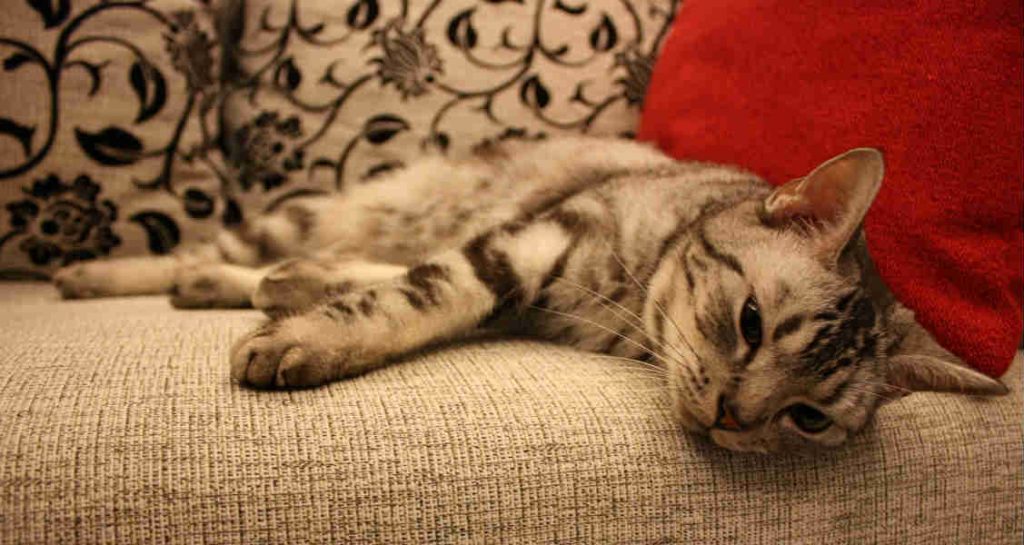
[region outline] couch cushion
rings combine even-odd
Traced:
[[[650,5],[636,0],[604,0],[544,2],[453,0],[448,1],[332,0],[232,0],[242,24],[227,47],[238,67],[238,87],[229,97],[226,133],[242,189],[257,194],[270,191],[272,197],[302,189],[343,190],[427,153],[464,153],[486,139],[579,132],[601,135],[633,134],[653,62],[679,2],[675,0]],[[254,144],[259,120],[289,123],[294,130],[274,136],[283,145],[275,152]]]
[[[221,196],[216,144],[220,54],[208,0],[154,0],[146,2],[109,2],[98,0],[0,0],[0,60],[4,69],[0,73],[0,277],[43,276],[64,263],[113,254],[162,253],[220,223],[226,204]]]
[[[242,388],[228,381],[227,352],[232,341],[260,320],[255,312],[176,312],[160,297],[60,303],[49,286],[0,283],[0,543],[433,543],[956,543],[1017,544],[1022,531],[1022,469],[1020,368],[1013,369],[1011,397],[992,400],[918,394],[882,410],[876,425],[846,448],[812,455],[763,456],[730,453],[675,429],[658,378],[644,369],[559,347],[524,341],[485,341],[437,350],[356,379],[309,391],[263,392]]]

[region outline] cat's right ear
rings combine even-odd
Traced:
[[[790,181],[774,190],[764,201],[761,216],[763,222],[771,227],[791,228],[807,236],[818,256],[825,262],[835,263],[849,242],[854,239],[872,202],[879,191],[884,173],[884,161],[880,151],[870,148],[857,148],[826,161],[805,177]]]
[[[1009,391],[1003,383],[971,368],[954,355],[939,345],[928,331],[918,323],[909,309],[896,304],[889,315],[889,328],[900,340],[889,349],[885,363],[885,371],[888,381],[895,391],[905,393],[923,391],[957,393],[982,396],[1006,395]]]

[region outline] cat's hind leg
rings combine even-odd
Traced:
[[[261,280],[252,297],[252,305],[273,317],[297,313],[311,308],[326,297],[360,289],[390,280],[405,273],[408,269],[403,266],[365,261],[361,259],[329,256],[315,258],[301,258],[289,260],[272,268]]]
[[[200,263],[191,265],[180,265],[176,273],[174,284],[169,290],[171,303],[174,307],[182,309],[230,308],[250,308],[252,304],[252,297],[268,268],[255,268],[224,263]]]
[[[156,257],[138,257],[103,260],[76,263],[59,270],[53,275],[53,283],[64,299],[76,299],[157,294],[166,293],[174,286],[176,273],[179,263],[177,257],[165,256]]]
[[[303,212],[308,203],[296,201],[283,209],[230,229],[225,229],[210,241],[184,247],[171,255],[106,259],[73,264],[57,272],[52,280],[65,299],[163,294],[172,293],[175,306],[193,308],[249,306],[251,297],[262,275],[255,269],[304,252],[303,225],[310,213]]]

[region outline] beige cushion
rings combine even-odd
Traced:
[[[659,50],[679,1],[605,0],[538,2],[515,0],[402,0],[301,0],[225,0],[229,20],[241,23],[236,40],[225,43],[238,67],[237,88],[226,100],[225,131],[241,189],[252,196],[266,189],[273,198],[301,189],[341,190],[370,180],[385,169],[412,162],[425,153],[460,155],[484,141],[507,137],[585,133],[610,136],[630,134],[636,129],[644,93]],[[279,144],[276,151],[267,148],[267,138]],[[288,130],[268,130],[287,122]]]
[[[42,276],[68,262],[110,255],[168,251],[182,240],[196,239],[220,226],[225,205],[217,172],[223,171],[217,148],[220,50],[209,0],[151,0],[147,2],[109,2],[105,0],[0,0],[0,197],[0,278]]]
[[[230,342],[260,320],[256,312],[176,312],[160,297],[59,303],[51,287],[0,283],[0,543],[372,543],[395,544],[454,543],[921,543],[1018,544],[1022,533],[1022,456],[1020,366],[1011,371],[1012,396],[988,402],[954,396],[916,395],[882,410],[876,425],[847,448],[814,455],[770,457],[729,453],[676,430],[657,379],[640,368],[558,347],[525,341],[485,342],[431,352],[364,377],[305,392],[257,392],[229,383],[226,361]]]

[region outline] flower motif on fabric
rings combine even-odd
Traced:
[[[653,55],[642,53],[635,46],[615,55],[615,66],[624,68],[626,73],[623,77],[617,78],[616,82],[623,88],[623,94],[630,106],[638,106],[642,105],[654,66],[654,60]]]
[[[418,27],[406,32],[402,29],[403,19],[399,18],[389,22],[383,29],[374,32],[371,45],[381,47],[383,55],[369,60],[378,66],[378,75],[382,85],[393,84],[399,91],[404,99],[420,96],[428,92],[428,85],[434,82],[436,75],[443,74],[443,67],[436,46],[426,42],[423,29]]]
[[[282,119],[277,112],[264,111],[249,123],[235,131],[233,142],[232,165],[237,169],[239,183],[246,192],[258,183],[267,192],[284,184],[287,179],[286,173],[301,170],[304,166],[304,151],[295,143],[303,134],[301,122],[295,115]]]
[[[81,175],[69,184],[52,174],[22,191],[30,198],[8,203],[6,207],[10,214],[9,222],[13,233],[26,235],[17,247],[27,254],[34,265],[45,266],[56,260],[62,265],[82,260],[86,260],[109,254],[110,250],[121,244],[121,239],[111,230],[111,225],[117,218],[117,206],[109,200],[96,201],[101,188],[87,175]]]
[[[195,12],[190,11],[177,11],[170,14],[171,23],[169,32],[163,34],[166,49],[176,70],[185,76],[189,89],[196,90],[207,88],[214,83],[213,69],[214,63],[212,52],[215,45],[207,33],[200,28],[196,20]]]

